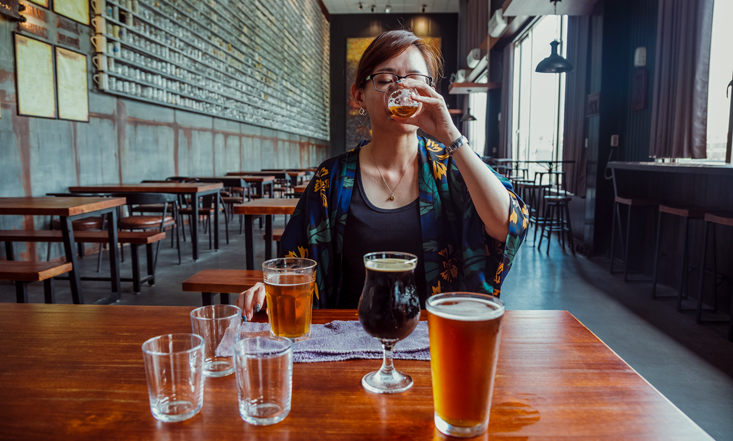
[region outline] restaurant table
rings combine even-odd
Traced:
[[[265,260],[272,259],[272,215],[291,215],[294,211],[299,199],[293,198],[279,198],[277,199],[261,199],[233,205],[233,210],[234,214],[241,214],[245,215],[245,229],[246,269],[254,270],[253,216],[265,215]]]
[[[494,159],[494,161],[501,164],[504,163],[512,163],[516,165],[515,170],[517,170],[519,164],[536,164],[541,165],[547,168],[550,173],[554,172],[557,165],[564,164],[574,164],[576,160],[519,160],[507,158],[502,158],[500,159]]]
[[[182,183],[164,182],[159,183],[119,184],[107,184],[76,186],[69,187],[69,191],[75,193],[87,193],[91,192],[98,193],[159,193],[183,195],[189,195],[192,201],[193,219],[198,220],[199,216],[198,198],[204,196],[217,193],[224,186],[220,183]],[[198,228],[191,228],[193,256],[194,261],[198,260]],[[220,207],[219,198],[214,198],[215,207],[214,216],[214,225],[219,225],[219,213]],[[214,228],[214,242],[215,250],[219,250],[219,228]]]
[[[300,185],[293,187],[293,191],[296,196],[300,197],[306,190],[308,186],[308,184],[302,184],[304,185]]]
[[[447,440],[434,427],[430,362],[396,359],[395,368],[412,376],[415,385],[405,393],[390,395],[373,394],[362,389],[361,376],[380,367],[381,360],[358,360],[293,364],[292,410],[282,422],[271,426],[254,426],[243,422],[238,411],[236,377],[206,378],[202,411],[185,422],[165,423],[155,420],[150,411],[141,344],[149,338],[166,333],[191,333],[190,307],[9,304],[0,309],[0,382],[3,400],[0,405],[0,435],[3,439],[66,440],[164,440],[185,439],[218,440],[293,440],[308,439],[349,440],[354,439]],[[500,349],[488,432],[478,439],[610,439],[708,440],[712,439],[567,311],[507,311],[503,320]],[[357,320],[357,310],[313,310],[313,323],[325,323],[335,320]],[[258,313],[253,320],[265,321],[265,313]]]
[[[297,171],[289,171],[281,169],[276,170],[258,171],[248,171],[230,172],[226,175],[237,175],[260,176],[273,176],[278,179],[281,179],[285,181],[286,185],[290,186],[295,185],[298,177],[305,175],[305,172]]]
[[[107,223],[108,241],[110,252],[110,268],[111,294],[97,301],[99,303],[109,303],[117,301],[120,297],[121,286],[117,248],[117,207],[125,204],[125,198],[85,197],[7,197],[0,199],[0,215],[47,216],[59,216],[66,259],[73,265],[69,275],[72,298],[73,303],[84,303],[83,293],[81,287],[81,279],[78,271],[76,251],[72,221],[94,215],[109,214],[110,218]],[[14,260],[12,244],[6,244],[6,259]]]
[[[268,189],[268,193],[271,198],[274,197],[274,185],[276,177],[274,174],[263,174],[261,173],[252,175],[243,173],[231,172],[226,175],[230,177],[240,177],[250,185],[255,187],[257,193],[260,197],[264,197],[266,188]]]

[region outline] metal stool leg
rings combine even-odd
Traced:
[[[709,227],[711,226],[711,222],[705,221],[705,225],[703,242],[701,263],[700,276],[700,280],[698,292],[696,315],[696,322],[701,323],[702,304],[705,275],[706,256],[707,250],[707,246]],[[681,310],[681,297],[678,297],[678,311]]]
[[[632,210],[630,204],[627,208],[627,216],[626,233],[624,251],[624,282],[628,282],[628,261],[629,256],[628,254],[629,250],[630,234],[631,214]]]
[[[655,299],[656,297],[656,289],[658,278],[658,263],[660,244],[661,233],[662,211],[659,211],[658,215],[656,239],[654,261],[653,275],[652,288],[652,298]]]
[[[614,202],[613,212],[611,245],[610,256],[611,261],[610,268],[610,273],[613,274],[614,272],[615,248],[615,236],[616,228],[617,212],[619,209],[619,204],[616,202]],[[619,226],[620,229],[620,223]]]

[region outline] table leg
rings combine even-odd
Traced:
[[[272,250],[273,234],[272,229],[273,215],[266,215],[265,230],[265,260],[270,260],[272,257]]]
[[[264,186],[262,182],[258,182],[257,185],[257,193],[260,198],[264,198]]]
[[[269,185],[269,195],[271,199],[274,198],[274,182],[270,182]]]
[[[196,193],[192,193],[191,195],[193,215],[193,221],[194,225],[192,225],[191,233],[192,237],[191,237],[193,252],[193,257],[194,261],[198,261],[198,223],[199,217],[198,200],[198,196]]]
[[[14,247],[12,242],[6,241],[5,244],[6,258],[9,262],[14,260]]]
[[[214,194],[215,204],[215,208],[213,225],[209,227],[214,229],[214,249],[218,251],[219,247],[219,227],[220,205],[220,196],[217,189],[217,193]]]
[[[248,214],[244,216],[245,218],[245,238],[246,260],[246,268],[249,270],[254,270],[254,261],[253,238],[253,216]]]
[[[69,274],[70,285],[72,296],[73,304],[84,304],[81,289],[80,277],[77,270],[78,268],[78,263],[76,257],[74,238],[72,224],[72,220],[66,216],[61,216],[60,219],[64,248],[67,261],[72,264],[72,269]]]
[[[117,295],[118,299],[121,292],[120,270],[119,263],[118,243],[117,220],[117,209],[115,208],[110,212],[107,224],[108,234],[108,242],[110,258],[110,275],[112,292]]]

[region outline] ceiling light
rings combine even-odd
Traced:
[[[425,13],[426,9],[427,4],[426,6],[425,4],[423,5],[422,6],[422,13]]]
[[[375,5],[372,5],[371,8],[371,12],[374,13],[375,7]]]
[[[460,121],[463,122],[474,121],[478,120],[470,113],[470,108],[467,108],[466,114],[464,114]]]
[[[358,8],[360,11],[363,9],[362,3],[359,3]]]
[[[573,65],[565,58],[558,54],[557,47],[561,43],[556,39],[550,43],[551,47],[551,54],[537,65],[535,71],[541,73],[558,73],[569,72],[573,70]],[[555,16],[556,14],[557,2],[561,0],[549,0],[554,3],[555,11]]]
[[[391,8],[388,4],[385,8],[385,13],[389,13],[391,12]]]

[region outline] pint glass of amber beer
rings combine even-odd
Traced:
[[[485,432],[488,427],[495,371],[498,357],[501,322],[505,307],[498,298],[488,295],[458,292],[435,295],[427,299],[428,319],[434,404],[434,421],[438,430],[446,435],[458,437],[473,437]]]
[[[280,258],[266,261],[262,264],[268,309],[268,318],[272,334],[276,336],[298,339],[309,337],[312,312],[313,295],[315,288],[316,272],[316,262],[310,259],[298,258]]]

